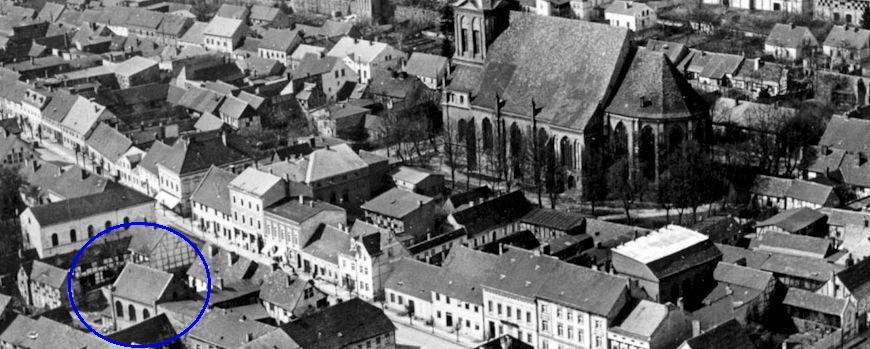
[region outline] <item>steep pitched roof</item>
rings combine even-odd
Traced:
[[[246,169],[232,180],[229,184],[231,188],[235,189],[258,196],[263,196],[274,187],[282,183],[282,179],[281,178],[266,172],[251,167]]]
[[[516,12],[510,12],[510,25],[487,49],[488,56],[479,79],[469,78],[474,86],[472,105],[494,109],[497,93],[504,102],[503,111],[530,117],[532,99],[540,111],[537,116],[538,123],[578,130],[583,130],[598,108],[602,107],[620,67],[617,62],[624,60],[629,38],[629,30],[602,24]],[[455,74],[465,73],[459,68]],[[575,81],[585,81],[581,85]]]
[[[500,261],[498,256],[471,249],[461,245],[456,245],[451,249],[436,276],[431,283],[431,290],[446,296],[474,304],[483,304],[483,289],[480,282],[497,271]]]
[[[384,288],[393,290],[400,293],[419,298],[424,300],[431,301],[432,296],[432,292],[438,285],[443,284],[438,277],[441,268],[412,258],[402,258],[392,263],[393,269],[384,282]]]
[[[790,48],[798,48],[806,46],[818,46],[818,43],[809,28],[804,26],[796,26],[793,24],[776,23],[765,41],[765,45]]]
[[[587,216],[581,214],[545,208],[535,208],[524,216],[521,221],[529,224],[551,228],[563,231],[567,231],[582,226],[585,221]]]
[[[862,29],[855,27],[847,27],[843,25],[833,27],[823,42],[823,46],[839,47],[843,45],[851,49],[861,49],[867,47],[870,42],[870,30]]]
[[[791,185],[792,180],[787,178],[782,178],[763,175],[758,175],[755,179],[750,191],[751,193],[774,197],[783,198],[785,197]]]
[[[663,119],[676,119],[687,118],[706,113],[709,107],[685,79],[673,64],[661,53],[639,48],[630,66],[625,78],[618,89],[613,100],[606,110],[609,113],[638,118]]]
[[[743,56],[729,54],[709,52],[691,49],[689,53],[678,66],[683,70],[697,74],[702,77],[714,79],[723,79],[729,74],[735,74],[745,59]]]
[[[848,290],[858,299],[863,299],[870,295],[870,258],[865,258],[859,262],[837,273],[837,277]]]
[[[420,52],[413,52],[405,65],[405,72],[411,75],[416,76],[430,78],[437,78],[446,72],[448,61],[446,57]]]
[[[764,221],[756,223],[756,227],[760,227],[774,225],[788,232],[793,233],[805,228],[821,219],[825,218],[825,215],[817,211],[804,207],[792,209],[781,212],[770,218]]]
[[[226,4],[222,4],[215,15],[216,16],[231,19],[244,20],[246,15],[248,14],[248,10],[245,6]]]
[[[115,162],[122,157],[132,145],[132,141],[121,133],[116,129],[104,123],[100,123],[93,132],[86,142],[88,146],[106,158],[110,161]]]
[[[276,270],[266,276],[261,286],[259,295],[260,299],[285,309],[290,310],[294,309],[302,296],[303,292],[306,287],[314,287],[313,283],[309,283],[294,277],[281,270]]]
[[[325,349],[342,348],[361,341],[388,333],[392,335],[395,330],[395,326],[380,309],[357,298],[326,308],[317,313],[280,326],[288,335],[302,347],[308,349]]]
[[[528,201],[522,191],[514,191],[514,192],[492,199],[481,204],[473,206],[461,211],[455,212],[451,215],[455,221],[466,229],[469,235],[473,236],[486,230],[513,221],[520,219],[533,209]]]
[[[171,154],[172,148],[164,143],[160,141],[155,141],[148,150],[142,160],[139,164],[140,167],[147,170],[155,175],[157,174],[157,169],[156,164],[164,160],[163,159]]]
[[[789,288],[787,294],[783,300],[783,304],[789,306],[819,312],[825,314],[838,316],[843,314],[844,309],[847,304],[846,300],[827,296],[797,288]]]
[[[124,268],[113,285],[115,289],[113,293],[116,297],[120,297],[142,303],[147,304],[154,304],[163,296],[172,280],[173,275],[169,273],[133,263],[128,263]]]
[[[222,141],[222,137],[216,132],[209,134],[203,133],[186,137],[188,138],[177,140],[172,147],[168,156],[159,163],[168,169],[181,175],[202,170],[207,170],[210,166],[215,165],[220,166],[242,161],[248,159],[247,155],[229,145],[229,140],[226,146]]]
[[[300,204],[299,200],[291,199],[266,208],[266,212],[273,215],[291,220],[295,222],[303,222],[308,219],[321,212],[328,211],[344,212],[343,208],[333,205],[323,201],[313,200],[306,200]]]
[[[225,309],[215,308],[205,314],[198,325],[192,328],[188,335],[193,338],[223,348],[239,348],[247,343],[249,336],[255,339],[268,333],[276,328],[247,316],[240,308]]]
[[[300,41],[300,30],[298,29],[293,30],[287,29],[267,29],[262,32],[262,40],[259,48],[284,52],[291,52],[291,50],[295,49],[294,44],[298,44]]]
[[[688,53],[688,49],[686,49],[685,45],[680,43],[650,39],[645,47],[647,50],[664,53],[670,61],[674,64],[679,63],[682,58],[684,54]]]
[[[348,37],[342,37],[327,54],[328,56],[335,57],[342,59],[346,57],[351,57],[353,61],[356,61],[364,63],[371,63],[386,50],[390,48],[388,44],[380,42],[356,39]]]
[[[773,273],[729,263],[720,262],[715,269],[713,274],[714,280],[732,285],[736,285],[758,290],[766,290],[773,278]]]
[[[635,338],[639,338],[645,341],[649,341],[667,317],[670,311],[667,305],[657,303],[646,300],[642,300],[632,308],[628,315],[612,328],[609,330],[621,334],[625,334]]]
[[[275,7],[260,5],[253,5],[250,10],[251,10],[250,17],[253,20],[267,21],[271,21],[275,20],[279,15],[282,9]]]
[[[328,261],[334,264],[338,264],[338,255],[349,250],[351,242],[351,236],[346,232],[341,229],[329,225],[321,224],[316,230],[313,236],[307,241],[302,249],[304,253],[311,255],[322,260]]]
[[[243,29],[245,24],[241,21],[242,20],[215,16],[203,30],[203,34],[222,37],[230,37],[239,30]],[[222,6],[229,6],[225,4]]]
[[[30,277],[32,281],[49,287],[55,289],[64,289],[66,286],[67,277],[69,270],[55,266],[40,260],[34,260],[31,266]]]
[[[776,253],[772,253],[770,257],[761,265],[760,269],[776,274],[807,279],[822,283],[827,282],[833,274],[845,268],[843,266],[830,263],[823,259],[798,256]]]
[[[16,347],[32,348],[37,349],[64,348],[110,349],[118,346],[104,341],[93,335],[55,321],[44,316],[35,320],[23,315],[15,315],[0,335],[0,341]]]

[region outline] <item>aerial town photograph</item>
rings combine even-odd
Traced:
[[[870,349],[870,0],[0,0],[0,349]]]

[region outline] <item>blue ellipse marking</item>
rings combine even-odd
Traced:
[[[149,348],[156,347],[168,344],[182,337],[189,332],[202,317],[207,309],[212,289],[212,281],[208,265],[202,253],[190,239],[173,229],[156,223],[148,222],[130,222],[112,226],[101,232],[87,241],[78,252],[75,257],[68,273],[68,281],[67,283],[68,295],[72,308],[82,324],[91,332],[100,338],[115,345],[132,348]],[[194,249],[202,262],[205,269],[205,274],[208,280],[206,298],[202,308],[194,321],[182,331],[175,336],[159,342],[147,344],[132,344],[119,342],[111,339],[101,334],[90,326],[80,313],[75,304],[72,288],[72,283],[74,271],[82,252],[94,241],[100,237],[114,230],[130,226],[149,226],[167,230],[180,237]]]

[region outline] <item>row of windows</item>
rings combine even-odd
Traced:
[[[68,235],[70,243],[77,241],[77,232],[74,228],[70,230]],[[59,238],[57,233],[53,233],[51,236],[51,242],[53,248],[59,245]],[[95,235],[95,231],[93,225],[88,225],[87,229],[88,235],[88,239],[92,238]],[[111,221],[106,220],[105,225],[106,230],[112,226]],[[124,223],[129,223],[130,221],[129,217],[124,217]],[[125,227],[126,230],[130,227]]]
[[[504,307],[505,312],[503,312],[503,305],[500,303],[496,303],[496,313],[500,316],[504,314],[507,318],[513,318],[513,309],[509,304]],[[516,317],[517,321],[522,321],[523,316],[522,310],[517,308],[516,311]],[[529,310],[525,312],[525,321],[530,324],[532,322],[531,313]],[[493,301],[489,300],[487,304],[488,312],[493,314]]]

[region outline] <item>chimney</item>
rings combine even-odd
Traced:
[[[795,29],[795,25],[794,22],[791,22],[789,25],[791,30]]]
[[[86,180],[88,177],[88,173],[85,169],[81,169],[81,178],[82,180]]]
[[[422,207],[424,205],[424,201],[422,200],[418,200],[418,207]]]
[[[221,277],[217,277],[219,278],[216,278],[218,289],[223,289],[224,287],[224,279]]]
[[[298,197],[299,203],[301,205],[305,204],[304,203],[304,196],[300,194]],[[287,174],[289,180],[289,173],[288,175]]]
[[[625,9],[630,9],[632,4],[631,3],[630,1],[627,1],[623,4],[625,5]]]
[[[31,159],[29,160],[32,171],[35,172],[39,169],[39,165],[37,160],[35,159]]]
[[[677,299],[677,305],[681,310],[685,310],[685,302],[682,296]]]
[[[211,244],[209,245],[208,246],[208,253],[209,257],[213,257],[216,254],[217,250],[215,246]]]
[[[35,64],[35,59],[34,57],[30,57],[30,62],[31,64]]]
[[[698,320],[692,320],[692,336],[695,337],[701,334],[701,330],[700,321]]]
[[[733,294],[733,290],[730,286],[726,285],[725,287],[725,291],[726,295],[731,295]]]
[[[227,132],[225,131],[221,131],[221,140],[223,145],[226,146],[227,146]]]
[[[227,264],[231,266],[234,264],[235,260],[235,253],[233,252],[228,251],[227,254]]]
[[[245,342],[251,342],[253,339],[253,334],[251,333],[247,333],[245,337]]]

